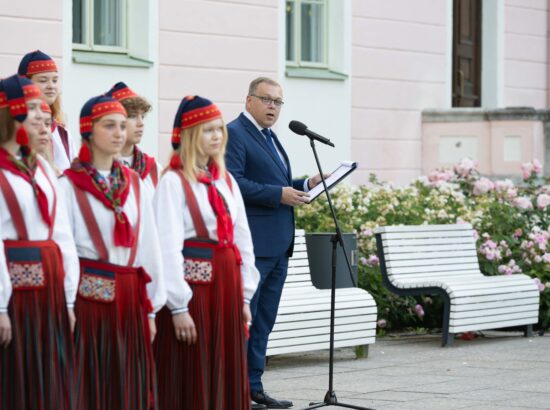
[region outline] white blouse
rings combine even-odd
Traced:
[[[143,267],[152,280],[147,286],[147,292],[155,313],[160,310],[166,301],[166,289],[164,280],[162,263],[157,231],[151,202],[145,194],[145,188],[143,183],[140,179],[140,204],[141,218],[136,257],[133,267]],[[74,235],[78,257],[96,260],[100,257],[93,243],[76,199],[73,183],[64,175],[60,180],[60,187],[68,208],[69,221]],[[114,246],[114,235],[115,217],[113,211],[107,207],[90,193],[85,192],[96,220],[109,254],[109,263],[126,266],[130,256],[131,248],[118,246]],[[137,203],[135,193],[131,185],[130,192],[124,205],[123,210],[134,228],[137,222]]]
[[[62,256],[65,273],[65,294],[68,307],[74,307],[79,278],[79,264],[71,227],[69,224],[66,206],[56,175],[46,160],[39,156],[37,157],[45,169],[52,184],[57,192],[57,208],[52,238],[57,244],[62,252]],[[1,170],[14,189],[15,194],[21,208],[30,240],[47,240],[49,228],[43,221],[32,186],[22,178],[6,170]],[[0,233],[2,240],[0,244],[0,312],[6,312],[12,292],[11,282],[5,258],[3,240],[9,239],[14,240],[18,239],[16,230],[13,224],[11,215],[8,210],[4,196],[0,194]],[[35,177],[37,182],[44,192],[48,200],[50,215],[53,207],[53,191],[42,169],[38,166]]]
[[[156,188],[153,182],[152,175],[150,172],[143,181],[146,187],[148,194],[152,201]],[[121,156],[120,159],[125,165],[132,169],[134,158],[133,160],[133,156],[125,157]],[[163,168],[156,160],[158,180],[160,181],[161,176]]]
[[[57,126],[52,133],[53,151],[53,161],[61,173],[66,169],[70,167],[72,161],[77,155],[77,149],[76,144],[72,137],[70,132],[66,129],[67,130],[69,153],[69,157],[68,159],[67,154],[59,133],[59,129]]]
[[[158,185],[153,202],[161,245],[163,262],[165,268],[168,293],[167,305],[173,314],[187,311],[187,306],[192,296],[192,291],[184,279],[184,262],[182,252],[184,240],[196,236],[192,219],[185,199],[185,195],[180,177],[173,170],[165,173]],[[255,260],[251,235],[246,215],[243,199],[237,183],[231,175],[232,185],[232,192],[223,177],[213,182],[226,201],[234,224],[234,241],[240,251],[243,262],[241,268],[244,302],[249,303],[253,296],[259,283],[260,275],[255,265]],[[194,193],[205,224],[211,239],[217,240],[217,220],[213,210],[208,200],[207,185],[197,182],[189,182]]]

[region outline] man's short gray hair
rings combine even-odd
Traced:
[[[250,83],[249,88],[248,95],[255,95],[257,88],[259,84],[264,83],[281,88],[280,84],[274,80],[268,77],[259,77],[255,79]]]

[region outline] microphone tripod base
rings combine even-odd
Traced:
[[[315,403],[315,402],[310,403],[310,406],[301,410],[307,410],[319,408],[323,407],[334,406],[345,408],[364,410],[374,410],[372,409],[363,407],[349,404],[342,403],[338,402],[335,391],[329,390],[326,394],[323,402],[319,402]]]
[[[324,401],[327,404],[337,404],[337,399],[336,395],[334,391],[327,391]]]

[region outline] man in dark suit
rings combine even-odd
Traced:
[[[253,318],[248,345],[248,360],[249,378],[252,400],[271,408],[292,408],[292,402],[285,400],[278,400],[267,395],[263,388],[261,377],[264,371],[267,342],[275,321],[281,295],[287,272],[288,258],[292,255],[294,242],[294,214],[293,207],[305,203],[307,198],[306,192],[320,182],[320,177],[292,180],[291,168],[287,155],[271,127],[276,123],[283,104],[282,90],[279,84],[270,78],[260,77],[251,82],[246,100],[246,111],[227,125],[229,137],[226,152],[226,165],[237,181],[243,196],[253,241],[257,267],[261,275],[260,284],[250,304]]]

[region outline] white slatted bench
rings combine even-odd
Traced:
[[[289,262],[288,274],[283,290],[275,325],[269,339],[267,349],[267,356],[279,354],[311,351],[329,348],[330,304],[330,289],[321,290],[314,287],[311,280],[305,238],[304,230],[296,230],[294,253]],[[368,345],[375,343],[377,308],[374,300],[368,292],[359,288],[343,288],[336,291],[335,340],[335,347],[365,346],[368,352]]]
[[[443,346],[451,345],[456,333],[525,325],[525,335],[531,335],[532,325],[538,322],[539,302],[539,289],[531,278],[523,274],[516,274],[508,276],[485,276],[480,272],[475,242],[471,225],[467,224],[451,225],[389,226],[379,228],[375,231],[378,255],[385,286],[398,295],[417,295],[432,294],[442,296],[445,304],[443,316]]]

